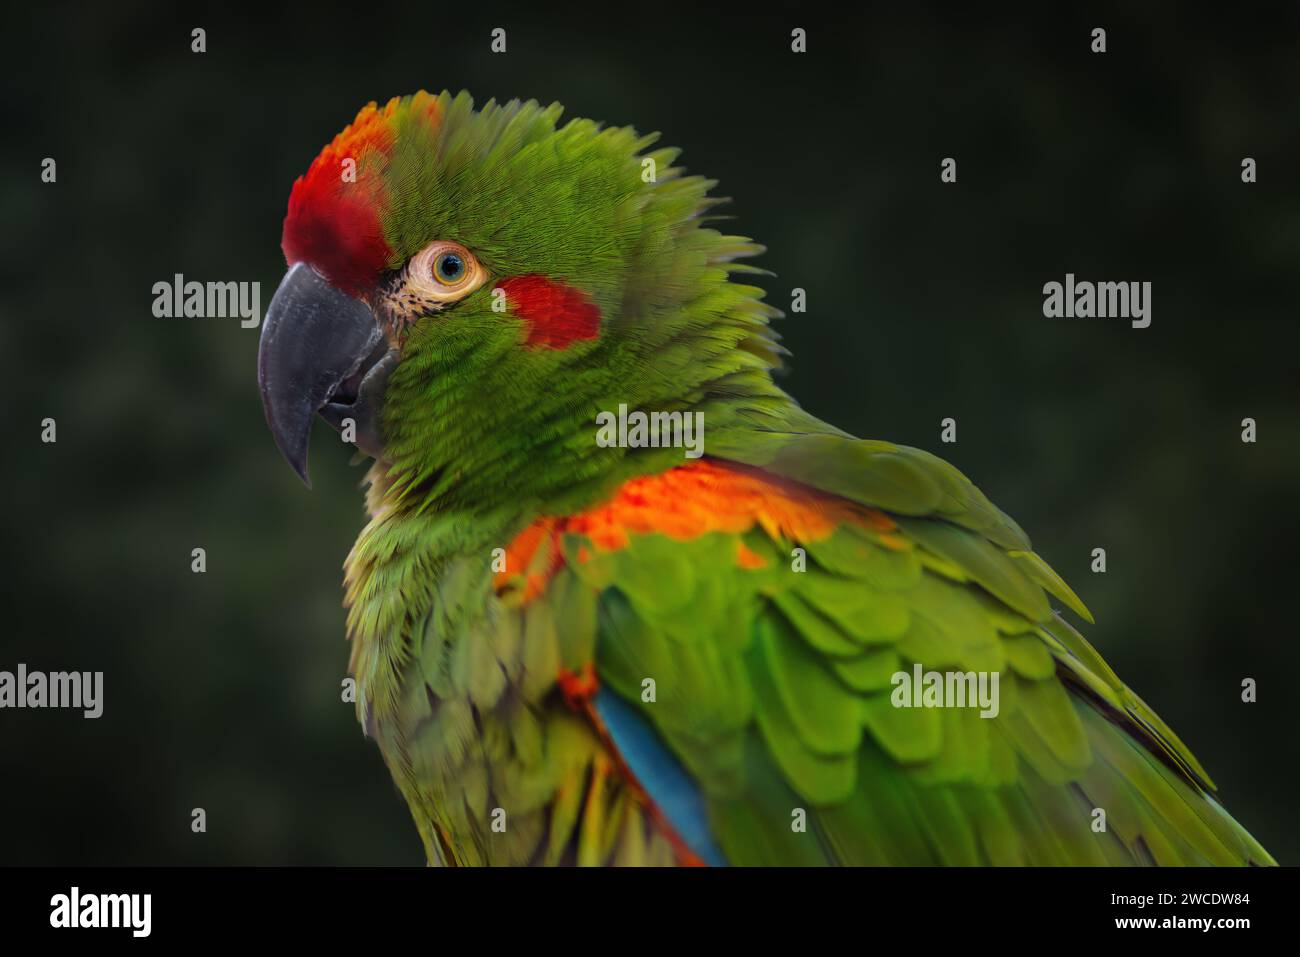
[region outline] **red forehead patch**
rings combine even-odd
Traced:
[[[383,234],[381,215],[387,198],[383,181],[371,164],[388,156],[393,144],[392,118],[402,101],[393,98],[381,111],[373,102],[361,110],[354,121],[325,148],[293,186],[282,235],[282,248],[289,265],[305,260],[340,290],[357,295],[374,282],[387,266],[391,253]]]
[[[598,336],[601,315],[599,309],[581,290],[549,279],[540,275],[524,275],[504,280],[498,284],[513,312],[528,323],[529,327],[525,344],[530,347],[565,348],[574,341],[593,339]]]

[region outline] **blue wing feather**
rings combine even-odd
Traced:
[[[672,827],[691,850],[706,863],[715,866],[725,866],[727,862],[714,841],[708,819],[706,802],[698,786],[675,757],[664,745],[653,727],[629,705],[610,690],[601,686],[594,698],[594,707],[623,760]]]

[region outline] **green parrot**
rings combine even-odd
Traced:
[[[763,248],[717,229],[711,180],[686,174],[655,137],[578,118],[560,124],[561,106],[422,93],[365,107],[293,185],[281,242],[289,269],[266,313],[257,371],[267,421],[278,447],[306,482],[309,432],[317,413],[374,462],[366,476],[368,520],[345,563],[345,600],[358,714],[408,804],[430,864],[728,865],[1085,865],[1274,864],[1268,853],[1214,799],[1211,778],[1179,739],[1051,604],[1092,622],[1081,600],[1032,550],[1025,533],[955,468],[925,451],[851,436],[803,411],[771,378],[784,356],[748,258]]]

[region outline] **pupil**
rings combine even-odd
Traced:
[[[449,254],[442,257],[439,261],[439,270],[444,279],[455,279],[460,275],[463,269],[463,264],[459,257],[453,254]]]

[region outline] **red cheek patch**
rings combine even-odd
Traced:
[[[576,341],[594,339],[599,335],[600,310],[585,294],[576,288],[552,281],[541,275],[524,275],[504,280],[497,285],[505,294],[507,302],[513,312],[529,324],[526,346],[562,349]]]

